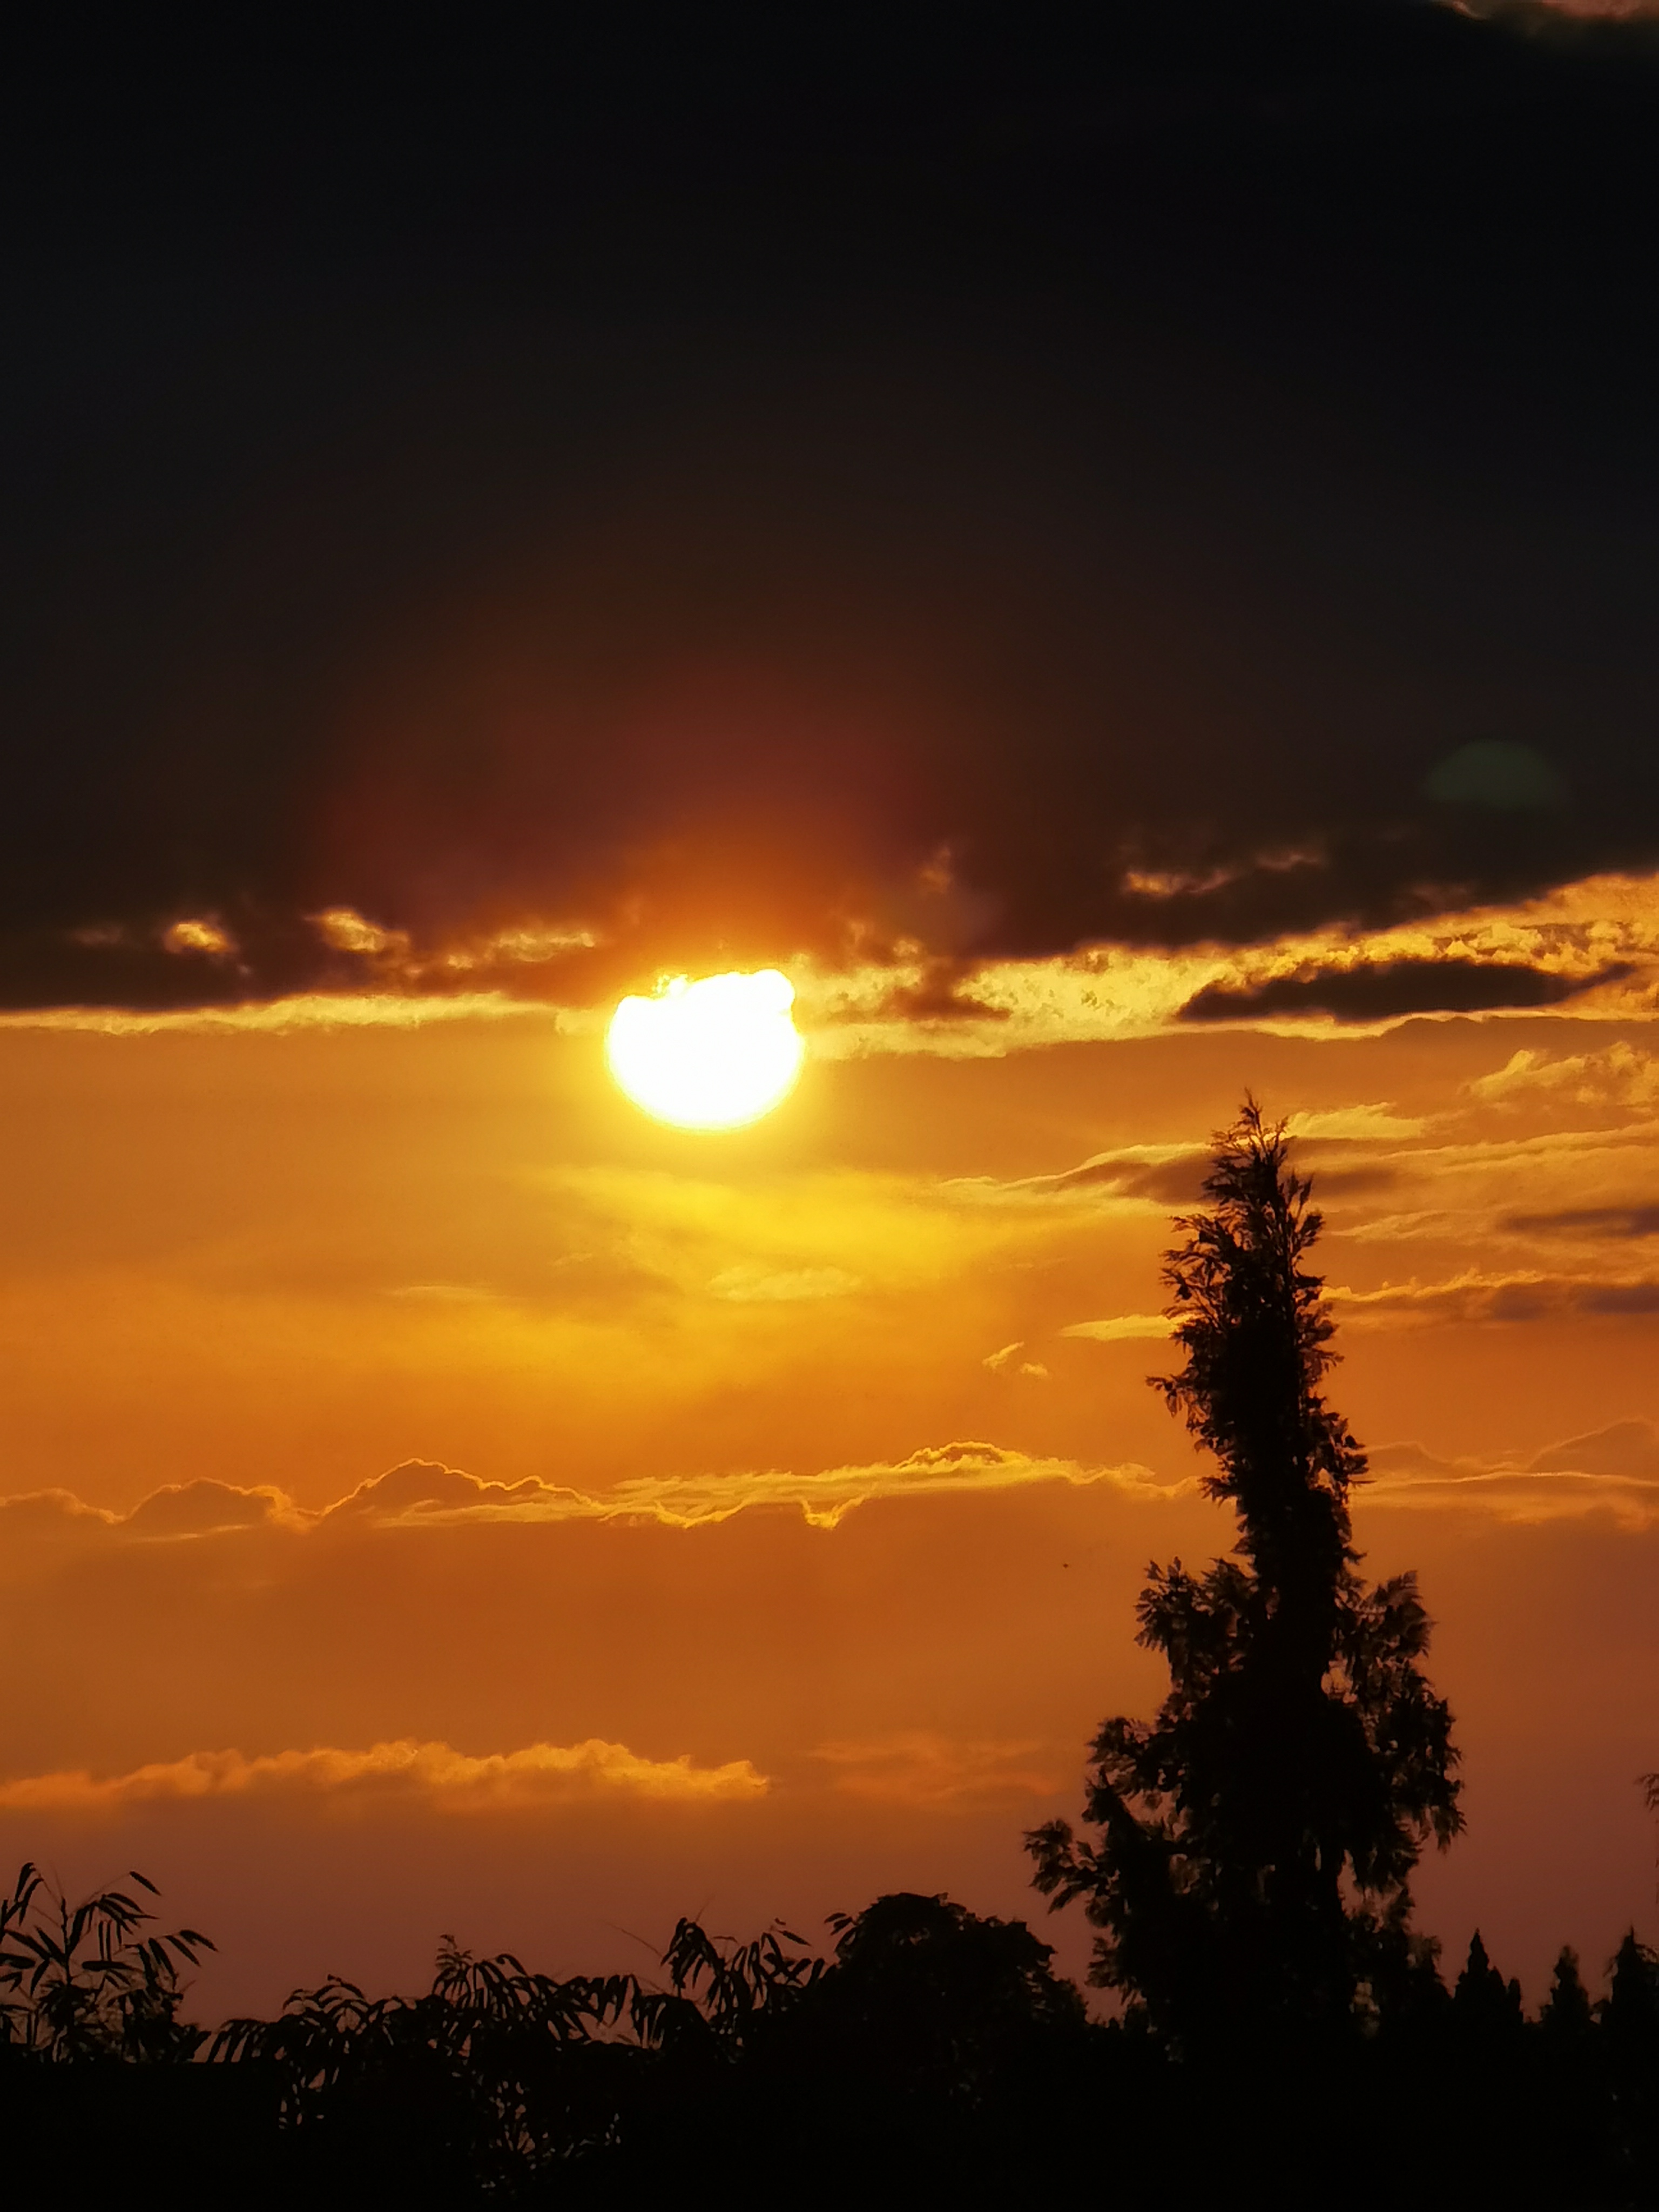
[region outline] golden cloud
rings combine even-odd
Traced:
[[[1058,1332],[1061,1337],[1107,1342],[1160,1340],[1171,1336],[1176,1323],[1166,1315],[1132,1313],[1066,1325]]]
[[[1545,1097],[1587,1106],[1629,1105],[1644,1108],[1659,1105],[1659,1060],[1621,1039],[1601,1051],[1581,1054],[1555,1055],[1528,1049],[1517,1050],[1502,1068],[1466,1085],[1467,1092],[1483,1104],[1510,1108]]]
[[[1491,970],[1495,994],[1486,1018],[1516,1019],[1533,1014],[1652,1021],[1659,974],[1659,904],[1653,877],[1607,876],[1586,878],[1523,902],[1458,910],[1375,930],[1322,929],[1243,946],[1202,944],[1175,950],[1102,945],[1038,960],[988,962],[963,978],[984,1018],[915,1018],[906,1012],[926,981],[926,962],[822,972],[805,961],[791,967],[799,1020],[816,1054],[835,1057],[885,1052],[984,1057],[1059,1042],[1103,1042],[1150,1036],[1177,1027],[1184,1010],[1206,997],[1221,1025],[1287,1035],[1380,1035],[1406,1020],[1466,1011],[1480,970]],[[1299,1010],[1293,1000],[1310,976],[1325,979],[1339,996],[1346,978],[1357,1018],[1339,1020],[1312,1000]],[[1414,1002],[1389,1007],[1386,990],[1369,994],[1361,987],[1412,974]],[[1432,1001],[1432,970],[1443,969],[1449,990],[1443,1006]]]
[[[161,945],[167,952],[180,955],[196,953],[218,957],[235,952],[235,943],[228,933],[215,920],[189,917],[176,921],[161,932]]]
[[[1294,1139],[1348,1142],[1405,1140],[1422,1136],[1431,1124],[1424,1118],[1397,1115],[1388,1102],[1351,1105],[1327,1111],[1299,1112],[1291,1115],[1286,1123],[1286,1134]]]
[[[442,1812],[472,1813],[530,1808],[616,1795],[688,1804],[751,1801],[767,1795],[771,1784],[745,1759],[711,1767],[696,1767],[686,1754],[667,1761],[642,1758],[623,1745],[594,1738],[570,1747],[537,1743],[505,1753],[469,1756],[441,1741],[387,1741],[358,1752],[327,1747],[248,1757],[235,1750],[193,1753],[174,1761],[149,1764],[102,1779],[83,1770],[57,1771],[0,1783],[0,1811],[109,1816],[140,1804],[275,1796],[293,1799],[415,1799]]]
[[[779,959],[796,989],[796,1016],[815,1057],[892,1053],[981,1058],[1057,1042],[1141,1038],[1172,1030],[1198,1004],[1224,1025],[1292,1035],[1377,1035],[1409,1018],[1451,1013],[1480,1002],[1491,1018],[1522,1018],[1540,1010],[1576,1017],[1651,1021],[1659,1011],[1659,901],[1653,876],[1608,875],[1583,879],[1519,904],[1462,909],[1365,932],[1329,927],[1241,946],[1209,943],[1174,949],[1099,943],[1060,956],[963,963],[941,999],[935,957],[917,947],[896,961],[833,965],[804,957]],[[361,964],[361,986],[243,1006],[143,1012],[74,1007],[7,1012],[0,1025],[140,1034],[166,1030],[287,1030],[536,1017],[586,1033],[602,1018],[588,985],[560,996],[561,963],[596,945],[590,928],[538,919],[417,958],[404,936],[343,907],[311,917],[328,949]],[[1355,1018],[1338,1021],[1306,988],[1310,978],[1329,987]],[[1409,975],[1421,1004],[1392,1006],[1382,983]],[[1490,971],[1495,996],[1487,1006],[1477,991],[1482,970]],[[1433,1000],[1434,969],[1449,982],[1444,1004]],[[456,988],[468,979],[492,988]]]
[[[435,1462],[410,1461],[362,1484],[356,1491],[319,1512],[303,1508],[281,1491],[203,1480],[154,1492],[125,1516],[88,1506],[66,1490],[42,1491],[0,1498],[0,1522],[12,1559],[21,1559],[27,1540],[156,1543],[278,1534],[323,1540],[356,1530],[414,1529],[498,1523],[552,1525],[573,1522],[653,1522],[685,1528],[720,1522],[750,1509],[798,1509],[810,1525],[830,1529],[856,1505],[877,1498],[929,1497],[1007,1490],[1053,1483],[1109,1486],[1127,1494],[1161,1498],[1173,1492],[1140,1464],[1086,1468],[1072,1460],[1030,1455],[982,1442],[965,1441],[920,1449],[902,1459],[801,1474],[781,1470],[634,1478],[598,1494],[526,1478],[512,1485],[490,1482]]]
[[[0,1012],[0,1029],[80,1032],[119,1036],[177,1032],[283,1034],[299,1031],[374,1028],[414,1029],[438,1023],[534,1018],[557,1030],[574,1025],[573,1018],[553,1006],[495,990],[443,995],[379,990],[310,992],[280,999],[215,1007],[144,1011],[74,1006]]]

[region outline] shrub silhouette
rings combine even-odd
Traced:
[[[1109,1719],[1097,1736],[1085,1816],[1100,1839],[1082,1842],[1060,1820],[1030,1835],[1037,1887],[1060,1904],[1079,1898],[1099,1929],[1092,1979],[1118,1990],[1157,2033],[1190,2050],[1250,2034],[1358,2023],[1410,1998],[1432,1971],[1432,1948],[1411,1935],[1409,1875],[1429,1835],[1446,1845],[1462,1827],[1449,1713],[1421,1671],[1430,1627],[1411,1574],[1369,1586],[1356,1573],[1346,1500],[1365,1459],[1320,1387],[1335,1357],[1322,1280],[1305,1263],[1322,1225],[1306,1181],[1290,1170],[1282,1127],[1270,1130],[1249,1100],[1236,1126],[1218,1137],[1205,1189],[1211,1210],[1177,1220],[1186,1241],[1165,1255],[1182,1368],[1153,1383],[1218,1464],[1203,1486],[1237,1514],[1237,1553],[1200,1574],[1153,1565],[1139,1605],[1139,1640],[1168,1660],[1172,1686],[1154,1723]]]
[[[627,2016],[638,1988],[630,1977],[555,1978],[530,1972],[511,1954],[480,1960],[444,1938],[429,1991],[416,1998],[372,1997],[340,1977],[292,1994],[276,2021],[229,2020],[215,2037],[211,2056],[221,2063],[260,2064],[276,2075],[280,2120],[302,2140],[301,2174],[325,2171],[339,2185],[358,2172],[380,2187],[398,2179],[428,2190],[444,2183],[501,2189],[521,2176],[617,2141],[619,2101],[615,2052],[607,2052],[604,2034]]]
[[[944,1897],[896,1893],[830,1923],[837,1940],[827,1959],[781,1924],[744,1943],[718,1940],[695,1920],[680,1920],[663,1956],[664,1984],[649,1987],[632,1975],[560,1981],[532,1973],[511,1954],[478,1960],[445,1939],[430,1990],[419,1997],[372,1997],[339,1978],[292,1995],[276,2021],[230,2021],[213,2041],[217,2062],[274,2072],[293,2187],[349,2196],[367,2188],[462,2201],[469,2190],[505,2200],[587,2174],[654,2182],[708,2159],[732,2173],[811,2136],[829,2108],[839,2115],[832,2161],[902,2159],[919,2145],[933,2162],[984,2143],[984,2126],[1049,2075],[1054,2057],[1087,2035],[1080,1993],[1050,1972],[1050,1949],[1022,1924],[982,1917]]]
[[[215,1948],[209,1937],[187,1928],[166,1935],[144,1933],[155,1917],[129,1893],[111,1887],[72,1905],[33,1863],[23,1863],[10,1896],[0,1899],[0,2028],[7,2043],[52,2061],[114,2057],[149,2062],[187,2060],[206,2039],[204,2032],[179,2021],[179,1963],[198,1966],[201,1951]],[[152,1896],[159,1893],[145,1877],[133,1870],[128,1877]]]

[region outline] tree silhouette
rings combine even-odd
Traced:
[[[1366,1465],[1360,1448],[1322,1392],[1334,1325],[1308,1255],[1322,1227],[1306,1180],[1291,1170],[1283,1127],[1268,1128],[1249,1098],[1237,1124],[1217,1138],[1203,1213],[1177,1219],[1186,1239],[1164,1257],[1181,1368],[1152,1382],[1218,1464],[1203,1487],[1237,1514],[1236,1553],[1199,1574],[1153,1565],[1138,1608],[1139,1641],[1166,1657],[1172,1685],[1155,1722],[1109,1719],[1096,1741],[1085,1817],[1100,1839],[1083,1842],[1060,1820],[1030,1833],[1036,1884],[1058,1905],[1079,1898],[1100,1930],[1091,1979],[1123,1992],[1133,2011],[1182,2047],[1195,2047],[1244,2028],[1290,2030],[1364,2018],[1432,1969],[1431,1950],[1409,1931],[1409,1876],[1430,1834],[1444,1847],[1462,1827],[1449,1713],[1421,1669],[1431,1630],[1412,1574],[1367,1585],[1350,1540],[1348,1492]]]
[[[836,1932],[835,1961],[817,1994],[817,2012],[861,2051],[865,2064],[908,2096],[933,2094],[967,2102],[980,2097],[1026,2052],[1081,2029],[1085,2017],[1080,1992],[1051,1971],[1052,1948],[1034,1936],[1025,1923],[977,1915],[946,1897],[900,1893],[880,1897],[857,1916],[831,1915],[830,1924]]]
[[[1577,1954],[1570,1946],[1563,1946],[1553,1970],[1551,1988],[1540,2013],[1540,2025],[1549,2044],[1564,2050],[1582,2048],[1595,2029],[1590,1998],[1583,1984]]]
[[[521,2178],[614,2142],[618,2126],[617,2051],[603,2039],[626,2014],[638,1989],[631,1976],[561,1980],[529,1972],[513,1954],[480,1960],[444,1938],[429,1991],[418,1997],[373,1997],[341,1977],[292,1994],[276,2020],[231,2019],[216,2033],[211,2056],[222,2064],[259,2064],[275,2075],[281,2121],[300,2141],[298,2172],[426,2186],[505,2188]]]
[[[1638,1939],[1633,1928],[1627,1931],[1609,1967],[1609,1993],[1595,2008],[1615,2062],[1650,2072],[1659,2062],[1659,1954]]]
[[[1523,2019],[1522,1993],[1516,1979],[1507,1981],[1492,1963],[1478,1928],[1472,1936],[1466,1963],[1453,1991],[1454,2016],[1461,2029],[1474,2040],[1492,2040],[1519,2033]]]

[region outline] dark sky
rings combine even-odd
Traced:
[[[1655,209],[1659,204],[1659,58],[1650,32],[1477,20],[1420,0],[866,8],[563,9],[531,37],[453,10],[419,29],[296,27],[276,11],[197,27],[56,26],[8,72],[1,696],[0,1004],[189,1004],[353,979],[306,916],[348,906],[428,950],[534,922],[592,931],[600,947],[512,968],[512,988],[580,1000],[653,966],[921,939],[966,957],[1116,938],[1164,943],[1395,916],[1659,860]],[[168,952],[162,933],[185,915],[218,921],[234,953]]]

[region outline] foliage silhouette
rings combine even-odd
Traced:
[[[1155,2032],[1190,2050],[1249,2033],[1367,2022],[1422,1987],[1433,1951],[1410,1932],[1409,1875],[1428,1837],[1446,1846],[1462,1827],[1449,1711],[1421,1670],[1431,1628],[1411,1574],[1370,1586],[1357,1575],[1346,1500],[1365,1458],[1320,1386],[1336,1358],[1322,1280],[1305,1263],[1322,1225],[1307,1182],[1290,1169],[1283,1127],[1269,1129],[1249,1098],[1237,1123],[1218,1137],[1205,1189],[1211,1210],[1177,1220],[1186,1241],[1166,1255],[1164,1273],[1184,1364],[1153,1383],[1218,1464],[1203,1487],[1237,1514],[1237,1553],[1200,1574],[1153,1565],[1139,1605],[1139,1640],[1169,1662],[1172,1688],[1154,1723],[1109,1719],[1097,1736],[1085,1815],[1101,1839],[1081,1843],[1061,1820],[1030,1834],[1036,1885],[1058,1905],[1080,1898],[1101,1933],[1091,1978],[1119,1990]]]
[[[970,2203],[1028,2203],[1097,2185],[1103,2142],[1119,2194],[1200,2204],[1270,2187],[1285,2205],[1328,2202],[1335,2173],[1353,2212],[1392,2212],[1405,2193],[1426,2208],[1478,2203],[1623,2209],[1659,2203],[1659,1960],[1631,1933],[1611,1963],[1609,1993],[1592,2006],[1569,1951],[1535,2023],[1475,1936],[1455,1996],[1419,1958],[1412,2008],[1384,2010],[1372,2034],[1312,2039],[1286,2068],[1282,2044],[1247,2036],[1190,2051],[1126,2022],[1090,2021],[1076,1990],[1053,1974],[1050,1948],[1023,1924],[981,1917],[945,1897],[896,1893],[832,1921],[828,1957],[780,1924],[743,1943],[682,1919],[665,1952],[661,1981],[533,1974],[512,1954],[479,1960],[445,1938],[426,1994],[376,1998],[338,1978],[293,1995],[278,2020],[229,2021],[211,2041],[212,2064],[145,2064],[143,2039],[77,2046],[76,2063],[52,2063],[43,2045],[0,2049],[0,2130],[14,2186],[61,2187],[67,2145],[76,2179],[111,2196],[153,2159],[167,2161],[182,2202],[333,2207],[387,2200],[410,2207],[642,2203],[702,2175],[728,2205],[842,2203],[852,2187],[884,2203],[916,2196]],[[1399,2121],[1376,2156],[1354,2161],[1382,2111]]]
[[[444,1938],[430,1990],[422,1996],[369,1998],[359,1986],[334,1976],[315,1989],[295,1990],[276,2021],[229,2020],[215,2037],[210,2057],[222,2063],[261,2063],[276,2074],[281,2121],[304,2138],[302,2170],[325,2168],[337,2178],[360,2170],[382,2185],[397,2173],[428,2186],[447,2175],[453,2185],[501,2190],[520,2175],[616,2140],[617,2101],[614,2057],[607,2062],[605,2033],[626,2017],[638,1991],[631,1977],[554,1978],[529,1972],[513,1954],[478,1960]]]
[[[840,2156],[891,2161],[924,2142],[930,2160],[966,2154],[1007,2108],[1065,2079],[1054,2059],[1090,2036],[1079,1992],[1049,1971],[1050,1949],[1022,1924],[981,1917],[947,1899],[899,1893],[830,1923],[836,1940],[827,1959],[781,1924],[743,1944],[715,1938],[695,1920],[681,1919],[664,1954],[661,1986],[629,1976],[562,1980],[530,1973],[515,1956],[476,1960],[446,1939],[430,1990],[422,1996],[373,1998],[339,1978],[293,1994],[277,2020],[228,2021],[210,2053],[222,2067],[261,2065],[274,2071],[294,2186],[350,2196],[359,2187],[518,2200],[599,2173],[645,2184],[701,2158],[739,2163],[809,2135],[829,2103],[840,2114]]]
[[[126,1892],[112,1888],[95,1893],[73,1905],[32,1862],[22,1864],[10,1897],[0,1898],[0,2031],[7,2043],[55,2062],[112,2057],[149,2062],[187,2060],[206,2039],[204,2032],[179,2021],[179,1962],[198,1966],[200,1952],[216,1948],[201,1932],[185,1928],[167,1935],[144,1933],[155,1917]],[[158,1893],[144,1876],[132,1870],[128,1878],[153,1896]]]

